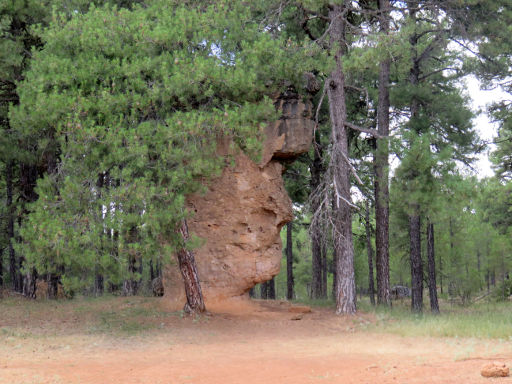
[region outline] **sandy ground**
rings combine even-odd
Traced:
[[[70,316],[64,319],[59,316],[62,323],[54,328],[54,335],[48,332],[49,323],[41,323],[40,327],[44,332],[35,332],[36,323],[42,319],[18,319],[19,327],[15,327],[16,318],[3,319],[0,313],[0,384],[37,383],[80,383],[215,384],[350,383],[512,383],[512,378],[486,379],[480,376],[480,368],[488,361],[512,362],[512,343],[448,338],[408,338],[377,332],[366,328],[374,319],[365,314],[354,317],[338,317],[327,309],[317,309],[305,314],[291,313],[288,304],[277,302],[238,307],[217,307],[210,316],[192,317],[171,316],[163,319],[160,328],[131,337],[82,332],[82,320]],[[32,330],[25,335],[20,329]]]

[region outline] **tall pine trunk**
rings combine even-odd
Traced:
[[[410,244],[410,254],[411,276],[412,304],[411,305],[414,312],[422,312],[423,306],[423,268],[421,254],[421,223],[419,213],[416,213],[409,216]]]
[[[349,157],[348,135],[346,124],[347,113],[346,108],[345,79],[342,62],[345,50],[345,34],[346,22],[344,18],[345,14],[345,0],[338,4],[329,4],[329,17],[331,21],[329,33],[331,47],[336,50],[334,57],[336,65],[328,80],[327,94],[329,101],[333,143],[331,165],[333,169],[333,183],[336,194],[336,207],[334,215],[334,227],[333,232],[334,250],[337,255],[336,261],[336,314],[351,314],[356,312],[356,297],[354,263],[354,254],[352,236],[352,219],[350,187],[350,167],[347,161]]]
[[[294,287],[293,264],[293,252],[292,231],[293,225],[290,221],[287,225],[287,242],[286,249],[287,271],[287,299],[291,301],[294,297]]]
[[[369,281],[369,285],[368,286],[371,304],[375,306],[375,295],[374,280],[373,257],[373,249],[371,239],[370,217],[370,213],[369,204],[366,200],[365,224],[366,234],[366,242],[368,261],[368,267],[369,273],[368,277]]]
[[[386,305],[391,305],[390,293],[389,272],[389,156],[388,138],[389,134],[389,120],[390,100],[389,95],[390,69],[391,63],[390,59],[385,59],[380,62],[378,93],[377,121],[378,133],[383,138],[377,139],[376,150],[374,160],[374,166],[375,178],[374,184],[375,204],[376,226],[376,259],[377,281],[377,300],[379,304]],[[383,33],[388,34],[390,26],[390,0],[379,0],[379,18],[380,28]]]
[[[184,243],[182,248],[178,250],[177,255],[180,271],[184,282],[187,301],[183,310],[187,313],[201,313],[206,311],[196,265],[194,253],[186,248],[186,244],[189,239],[189,232],[186,220],[183,220],[181,225],[178,231]]]
[[[420,206],[414,202],[411,207],[413,212],[409,216],[410,248],[411,279],[412,291],[412,310],[416,312],[422,312],[423,308],[423,267],[421,253],[421,229]],[[420,59],[418,56],[417,48],[419,36],[415,32],[410,38],[412,61],[409,76],[409,81],[411,88],[415,89],[419,86],[420,70]],[[413,96],[410,103],[410,122],[419,119],[420,105],[416,96]],[[410,10],[410,15],[413,20],[416,20],[416,9],[413,4]],[[415,179],[419,176],[415,170],[411,178]]]
[[[428,261],[429,283],[429,296],[430,300],[431,312],[436,314],[439,313],[439,307],[437,295],[436,280],[435,255],[434,230],[434,224],[427,220],[427,255]]]
[[[317,299],[322,297],[322,288],[323,283],[322,278],[322,249],[323,237],[320,230],[316,230],[312,235],[312,286],[311,288],[312,298]],[[314,142],[314,154],[313,161],[310,167],[311,171],[311,183],[310,181],[311,190],[314,191],[319,187],[324,169],[322,162],[322,147],[318,144]],[[312,211],[315,212],[318,210],[319,202],[315,200],[312,203]]]

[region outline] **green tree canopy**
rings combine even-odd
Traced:
[[[60,265],[82,270],[95,265],[107,270],[114,254],[123,268],[123,256],[143,251],[143,255],[150,255],[166,247],[173,249],[181,243],[175,232],[178,224],[186,214],[184,207],[185,195],[201,189],[208,177],[218,174],[225,164],[223,157],[216,155],[216,144],[219,137],[227,136],[253,157],[258,158],[263,125],[277,116],[271,98],[291,84],[300,91],[303,73],[311,66],[313,53],[282,39],[276,39],[251,17],[251,9],[241,2],[218,2],[211,5],[188,5],[178,1],[154,1],[148,6],[135,7],[132,11],[108,6],[91,8],[86,15],[76,14],[68,21],[65,16],[55,16],[51,26],[41,34],[46,46],[42,51],[35,53],[31,68],[19,89],[21,105],[11,111],[11,123],[37,153],[39,159],[58,157],[55,167],[49,167],[49,173],[38,185],[39,198],[23,231],[24,247],[28,265],[35,265],[38,270],[51,272]],[[102,239],[119,232],[119,248],[113,252]]]

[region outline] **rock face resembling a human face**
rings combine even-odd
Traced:
[[[203,195],[192,195],[187,198],[188,208],[195,214],[188,221],[190,231],[204,240],[204,244],[194,252],[205,302],[242,296],[258,283],[267,281],[279,273],[282,250],[280,231],[284,224],[292,220],[292,203],[285,190],[282,175],[283,166],[278,160],[291,158],[308,150],[312,139],[313,123],[310,119],[310,108],[298,99],[278,101],[284,117],[266,128],[267,137],[261,163],[257,164],[240,152],[235,157],[235,167],[225,167],[221,176],[210,183],[208,192]],[[172,265],[167,267],[164,274],[165,295],[178,306],[185,302],[183,283],[177,267]]]

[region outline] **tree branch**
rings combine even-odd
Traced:
[[[371,135],[376,138],[383,138],[383,136],[379,134],[376,130],[370,128],[366,128],[358,126],[348,122],[345,122],[345,126],[353,130],[359,131],[360,132],[367,133]]]

